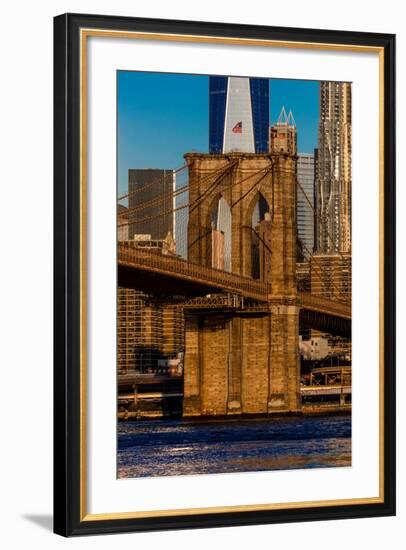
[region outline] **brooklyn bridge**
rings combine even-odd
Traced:
[[[296,219],[297,193],[304,193],[297,179],[296,156],[284,153],[255,154],[247,153],[211,154],[189,153],[185,155],[186,164],[177,171],[185,176],[186,183],[182,186],[180,177],[170,191],[166,189],[152,197],[146,193],[148,185],[118,199],[127,202],[129,207],[118,213],[118,232],[127,227],[128,235],[143,235],[143,228],[169,218],[173,220],[173,235],[161,246],[146,245],[142,239],[118,239],[118,286],[143,292],[164,309],[182,311],[184,336],[183,387],[183,417],[299,412],[301,407],[299,336],[304,329],[311,329],[346,338],[351,338],[351,260],[338,252],[330,257],[320,256],[309,250],[310,258],[305,265],[299,258]],[[219,216],[219,205],[227,210],[228,231],[219,231],[215,223]],[[310,209],[313,203],[307,197]]]

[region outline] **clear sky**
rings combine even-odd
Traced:
[[[127,193],[128,168],[177,168],[183,164],[183,153],[193,151],[208,152],[208,113],[209,107],[208,76],[119,71],[117,79],[118,139],[118,195]],[[317,145],[317,135],[319,111],[318,95],[319,82],[310,81],[270,79],[270,124],[274,123],[278,118],[281,108],[285,106],[286,111],[292,110],[298,128],[298,152],[312,152]]]

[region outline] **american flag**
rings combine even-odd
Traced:
[[[242,121],[240,121],[232,128],[232,132],[235,133],[242,133]]]

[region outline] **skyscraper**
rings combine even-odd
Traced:
[[[129,209],[128,213],[130,226],[129,239],[132,240],[135,235],[149,235],[151,240],[162,240],[166,238],[169,232],[174,237],[174,224],[173,199],[171,194],[175,189],[176,184],[174,171],[170,169],[129,169],[128,174],[129,204]]]
[[[176,358],[183,349],[183,312],[178,308],[171,306],[166,307],[153,303],[144,291],[119,286],[117,290],[117,367],[119,372],[135,370],[139,372],[156,372],[164,370],[160,363]],[[128,246],[149,250],[155,254],[175,254],[173,200],[171,194],[175,186],[175,175],[173,170],[149,169],[129,169],[129,209],[119,204],[117,210],[118,229],[117,234],[118,241],[127,242]],[[146,202],[146,208],[140,207]]]
[[[219,154],[235,151],[257,153],[268,153],[269,145],[268,129],[269,125],[269,80],[261,78],[211,76],[209,80],[209,149],[210,153]]]
[[[134,370],[141,372],[152,372],[165,371],[161,364],[177,358],[183,350],[184,328],[183,311],[175,306],[162,304],[150,300],[150,296],[141,290],[118,286],[117,291],[117,368],[119,373]],[[171,248],[172,243],[167,240],[159,241],[149,239],[144,241],[138,239],[128,240],[128,236],[124,231],[125,223],[118,227],[118,241],[124,241],[134,248],[150,249],[154,254],[173,254],[174,252]],[[118,213],[125,213],[126,209],[118,208]]]
[[[231,271],[231,232],[232,216],[230,207],[224,197],[221,197],[211,214],[212,230],[212,254],[214,254],[213,258],[218,256],[218,247],[221,246],[222,252],[222,259],[220,264],[212,264],[214,267],[223,269],[226,271]]]
[[[317,220],[317,251],[323,253],[351,253],[351,104],[351,84],[339,82],[320,82],[320,112],[316,182]]]
[[[315,178],[314,167],[314,155],[299,153],[297,164],[297,176],[300,186],[297,190],[297,229],[299,238],[303,246],[303,254],[306,260],[313,253],[314,247],[314,182]]]
[[[128,214],[128,208],[118,203],[117,208],[117,235],[118,241],[127,241],[129,233]]]
[[[221,231],[212,227],[211,239],[212,247],[212,259],[211,264],[213,268],[224,270],[224,233]]]

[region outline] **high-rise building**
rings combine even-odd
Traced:
[[[307,260],[314,250],[314,225],[315,221],[314,208],[314,187],[315,183],[314,162],[314,154],[307,154],[299,153],[297,163],[297,178],[300,185],[297,190],[297,226],[298,236],[301,242],[303,250],[303,257]]]
[[[310,290],[311,294],[341,301],[350,301],[352,292],[352,275],[351,254],[324,254],[320,253],[312,255],[310,259]]]
[[[209,80],[209,152],[215,154],[220,154],[235,151],[253,153],[268,153],[269,145],[268,129],[269,125],[269,80],[261,78],[211,76]]]
[[[284,107],[282,107],[277,123],[271,126],[269,130],[269,139],[270,151],[274,153],[287,153],[295,156],[297,152],[297,133],[296,124],[291,111],[287,115]]]
[[[323,253],[351,253],[351,247],[351,105],[351,84],[343,82],[320,82],[320,112],[316,182],[317,200],[317,251]]]
[[[211,266],[217,269],[224,270],[224,233],[221,231],[212,227],[211,243],[212,245],[212,259]]]
[[[132,240],[135,234],[150,235],[151,240],[156,240],[165,239],[169,232],[173,237],[175,234],[175,219],[173,209],[173,191],[175,190],[176,182],[175,172],[170,169],[129,169],[128,174],[128,181],[129,195],[128,199],[129,209],[128,213],[130,226],[129,240]]]
[[[231,231],[232,217],[230,207],[224,197],[220,197],[217,203],[211,213],[212,235],[211,237],[212,245],[212,266],[227,271],[231,271]],[[221,250],[221,261],[218,257]]]
[[[128,214],[128,208],[118,203],[117,208],[117,235],[118,241],[127,241],[129,233]]]
[[[169,372],[167,366],[183,352],[184,326],[183,311],[178,307],[153,301],[149,295],[140,290],[130,288],[118,287],[117,292],[117,368],[119,373],[127,371],[136,371],[142,373],[153,373],[158,372],[162,374]],[[168,237],[163,240],[151,240],[149,235],[135,235],[133,240],[125,239],[125,233],[121,232],[119,225],[118,240],[127,242],[130,247],[148,249],[153,253],[166,255],[175,254],[173,239]],[[125,212],[121,207],[118,212],[119,214]]]
[[[259,277],[262,281],[269,282],[271,279],[271,250],[268,244],[271,242],[272,228],[271,213],[266,212],[263,219],[256,228],[256,232],[259,238],[258,242],[259,270]]]

